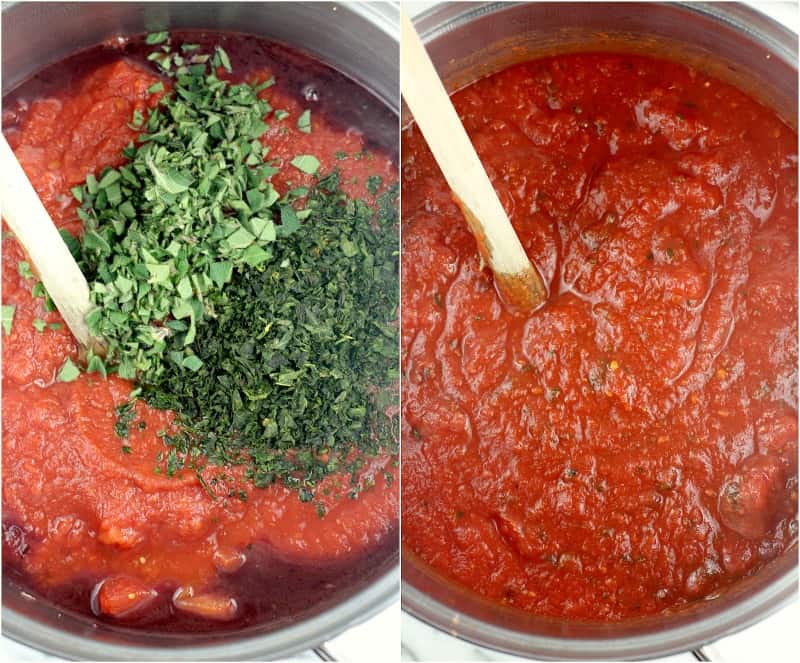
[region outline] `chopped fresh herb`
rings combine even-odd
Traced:
[[[8,305],[2,304],[2,326],[4,331],[7,336],[11,334],[12,329],[13,321],[15,315],[16,305]]]
[[[336,160],[340,160],[339,161],[347,159],[348,156],[346,152],[342,151],[337,151],[334,156]]]
[[[123,438],[127,438],[129,435],[129,427],[136,415],[134,407],[134,400],[132,399],[115,408],[115,412],[117,416],[117,420],[115,426],[115,432],[118,437]]]
[[[81,244],[70,232],[62,228],[59,229],[59,233],[64,241],[73,257],[77,259],[80,257],[81,251]],[[44,296],[42,295],[33,295],[36,296]]]
[[[368,177],[366,183],[366,187],[370,194],[376,195],[381,186],[383,181],[382,177],[377,175],[373,175]]]
[[[45,321],[38,318],[35,318],[32,322],[33,327],[35,328],[37,332],[42,333],[45,329],[47,325]]]
[[[317,158],[311,155],[298,155],[290,162],[292,166],[307,174],[315,174],[320,167],[320,163]]]
[[[86,369],[87,373],[100,373],[104,378],[107,377],[107,370],[104,362],[101,357],[96,356],[90,350],[90,355],[87,362],[87,367]]]
[[[132,449],[130,446],[124,445],[121,448],[122,453],[125,454],[132,454]]]
[[[274,111],[274,118],[279,121],[284,119],[288,117],[289,113],[287,111],[280,109]]]
[[[257,88],[245,83],[231,84],[216,77],[210,61],[197,66],[168,72],[174,86],[143,123],[138,142],[124,149],[128,162],[117,169],[106,168],[98,179],[89,175],[79,195],[82,201],[78,211],[86,229],[80,241],[63,231],[62,236],[90,281],[90,296],[96,308],[86,317],[91,333],[107,341],[106,367],[122,377],[151,381],[170,360],[191,371],[197,366],[192,349],[198,324],[213,311],[214,298],[232,272],[270,256],[269,246],[276,238],[271,218],[278,208],[280,196],[269,181],[278,169],[273,163],[264,161],[260,138],[267,129],[263,119],[272,109],[267,101],[258,97]],[[221,48],[214,53],[222,66],[230,63]],[[166,338],[176,339],[166,356]]]
[[[228,55],[225,50],[221,47],[217,45],[216,52],[214,58],[214,64],[217,66],[222,66],[228,73],[232,72],[232,67]]]
[[[74,364],[70,358],[67,358],[60,370],[57,376],[57,379],[62,382],[71,382],[78,378],[80,374],[80,369]]]
[[[299,117],[297,121],[297,126],[298,130],[304,133],[311,133],[311,111],[307,108]]]
[[[31,270],[30,265],[27,261],[20,261],[18,264],[18,272],[20,276],[26,279],[34,278],[34,275]]]
[[[324,178],[309,194],[310,215],[302,231],[284,237],[273,246],[274,255],[264,269],[234,270],[223,301],[215,302],[215,316],[197,324],[195,350],[199,365],[188,372],[172,361],[151,383],[143,384],[142,397],[151,406],[176,411],[181,432],[164,440],[174,448],[176,463],[202,455],[215,465],[244,464],[258,488],[278,481],[302,491],[301,496],[311,501],[315,484],[330,473],[344,470],[356,473],[360,463],[349,468],[351,453],[374,454],[381,448],[396,450],[396,418],[388,419],[384,411],[393,402],[398,359],[397,284],[396,186],[378,198],[378,215],[362,201],[348,199],[339,189],[336,174]],[[366,248],[363,256],[355,260],[342,249],[345,241]],[[177,337],[166,338],[167,354],[180,347]]]
[[[312,188],[279,193],[269,181],[280,169],[261,142],[272,107],[258,93],[274,82],[232,84],[216,75],[218,66],[231,71],[230,59],[221,47],[209,59],[196,51],[186,58],[164,47],[151,58],[171,80],[171,89],[141,122],[139,138],[124,149],[126,164],[89,176],[77,195],[84,232],[80,240],[61,234],[88,277],[94,310],[86,317],[90,332],[108,342],[105,359],[89,356],[88,370],[137,380],[140,386],[117,410],[116,435],[127,438],[138,396],[151,406],[175,411],[177,432],[161,436],[169,451],[159,458],[168,477],[187,467],[200,477],[201,465],[245,464],[247,477],[260,487],[279,482],[298,490],[300,499],[311,502],[315,485],[331,472],[350,472],[352,496],[369,483],[355,480],[366,455],[397,448],[397,416],[390,416],[398,376],[397,281],[398,258],[396,184],[374,198],[374,208],[341,192],[338,171],[320,176]],[[308,154],[295,157],[290,165],[307,174],[319,174],[320,160]],[[220,474],[202,484],[212,496],[231,480]]]
[[[151,94],[162,92],[166,89],[162,81],[158,81],[150,86],[147,90],[148,93]]]
[[[160,31],[147,34],[145,40],[147,45],[155,45],[163,43],[168,40],[168,31]]]
[[[48,323],[48,327],[52,330],[59,330],[64,326],[60,323],[56,322],[51,322],[53,323]]]

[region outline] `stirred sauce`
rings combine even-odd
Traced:
[[[711,595],[795,546],[797,533],[797,135],[771,112],[734,88],[679,64],[627,55],[582,54],[522,63],[454,94],[455,106],[529,255],[541,269],[551,291],[546,307],[527,317],[515,316],[503,307],[475,244],[418,130],[412,125],[402,136],[403,542],[439,571],[495,601],[539,614],[567,619],[613,621],[651,614]]]

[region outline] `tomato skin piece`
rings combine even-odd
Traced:
[[[95,588],[96,600],[96,608],[99,614],[117,618],[123,618],[132,616],[146,609],[158,596],[158,592],[150,586],[135,578],[129,576],[117,575],[104,580]]]
[[[220,547],[214,552],[213,559],[214,565],[220,572],[229,574],[233,573],[242,567],[246,561],[246,556],[242,553],[234,549],[225,547]]]
[[[238,604],[235,598],[213,593],[203,594],[196,594],[192,586],[178,588],[173,596],[173,605],[179,610],[190,613],[203,618],[218,621],[230,621],[236,616],[238,609]]]

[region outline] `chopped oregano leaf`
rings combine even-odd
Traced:
[[[311,111],[307,108],[299,117],[297,121],[297,126],[298,130],[304,133],[311,133]]]
[[[30,264],[26,261],[20,261],[18,264],[18,271],[19,275],[25,279],[30,279],[35,277],[31,269]]]
[[[222,47],[218,46],[216,48],[216,55],[219,61],[219,65],[223,67],[228,73],[232,72],[232,67],[228,55]]]
[[[298,155],[290,162],[292,166],[307,174],[315,174],[321,165],[319,161],[314,155]]]
[[[105,379],[107,376],[107,370],[104,361],[99,357],[92,354],[88,359],[86,371],[88,373],[100,373]]]
[[[14,316],[15,316],[16,306],[3,304],[2,307],[2,326],[4,331],[7,336],[11,334]]]
[[[59,371],[57,377],[58,380],[62,382],[71,382],[77,379],[80,374],[80,369],[74,364],[70,358],[67,358],[65,362]]]
[[[145,40],[146,44],[151,45],[155,45],[163,43],[167,41],[168,37],[168,31],[160,31],[147,34]]]

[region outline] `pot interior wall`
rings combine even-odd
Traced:
[[[701,3],[684,3],[545,3],[528,4],[512,3],[452,3],[418,18],[417,27],[448,91],[452,92],[515,64],[540,57],[576,52],[627,52],[679,61],[735,86],[774,110],[790,126],[797,127],[798,99],[797,62],[797,35],[751,10],[741,10],[734,6],[727,10]],[[405,106],[401,117],[404,125],[411,119]]]
[[[176,3],[154,2],[139,3],[117,2],[78,3],[45,2],[41,3],[13,3],[4,9],[2,27],[2,63],[3,95],[40,69],[78,51],[119,35],[130,35],[165,29],[202,29],[253,34],[301,49],[359,82],[396,113],[399,108],[398,43],[394,35],[396,28],[390,13],[380,7],[362,3],[342,4],[319,2],[277,2],[268,4],[253,2],[222,2]],[[52,27],[43,31],[42,26]]]

